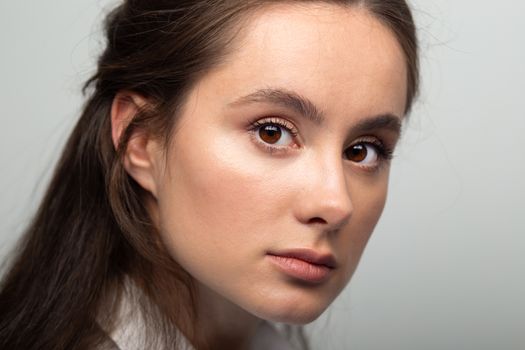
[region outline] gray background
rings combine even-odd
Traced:
[[[422,41],[422,95],[412,114],[394,164],[387,207],[351,284],[326,313],[310,327],[315,349],[477,349],[525,349],[525,209],[523,204],[525,197],[525,114],[523,106],[525,87],[525,22],[522,17],[525,7],[522,3],[508,0],[494,2],[438,0],[434,1],[412,1]],[[101,41],[100,25],[102,14],[115,1],[72,0],[16,1],[0,0],[0,93],[2,130],[0,140],[0,258],[5,257],[36,207],[59,151],[81,108],[80,86],[92,72]]]

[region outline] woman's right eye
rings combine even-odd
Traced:
[[[266,124],[259,127],[256,132],[256,137],[262,142],[272,145],[281,146],[285,146],[289,144],[293,141],[293,137],[290,132],[282,126],[273,124]]]
[[[269,118],[257,121],[251,125],[250,129],[256,141],[270,150],[279,150],[291,147],[295,144],[295,140],[294,140],[298,133],[294,125],[287,121],[276,118]]]

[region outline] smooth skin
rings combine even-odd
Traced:
[[[407,69],[402,50],[393,33],[363,8],[323,4],[278,4],[258,11],[236,39],[236,48],[223,63],[205,75],[190,92],[166,155],[161,142],[140,132],[131,140],[123,162],[128,172],[149,193],[148,206],[158,227],[162,241],[173,258],[196,279],[200,288],[201,304],[205,322],[202,327],[217,345],[228,343],[229,348],[245,348],[261,319],[298,324],[304,324],[316,319],[345,287],[355,270],[367,242],[382,212],[386,200],[390,163],[388,156],[397,143],[405,109],[407,85]],[[291,277],[272,264],[267,253],[296,248],[306,248],[333,255],[337,265],[321,283],[308,283]],[[116,144],[122,129],[140,106],[147,102],[138,95],[122,92],[115,99],[112,111],[113,137]]]

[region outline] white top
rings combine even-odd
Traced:
[[[267,322],[263,322],[257,331],[256,335],[250,347],[251,350],[296,350],[272,325]],[[110,335],[111,338],[117,346],[119,350],[145,350],[144,338],[130,326],[128,327],[120,327]],[[181,342],[180,342],[176,350],[195,350],[183,335],[180,335]]]
[[[134,308],[128,297],[124,297],[119,311],[118,322],[114,331],[109,335],[119,350],[142,350],[146,349],[146,340],[145,323],[138,309]],[[283,336],[278,324],[273,325],[265,321],[258,327],[256,334],[250,347],[251,350],[265,350],[269,349],[276,350],[293,350],[297,349]],[[195,350],[186,338],[179,332],[177,339],[181,339],[176,348],[178,350]],[[151,350],[165,350],[163,349],[148,349]]]

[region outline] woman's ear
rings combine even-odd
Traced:
[[[142,187],[149,192],[156,198],[158,190],[157,173],[159,169],[160,149],[158,143],[146,130],[136,129],[130,136],[123,155],[123,165],[128,174]],[[111,108],[111,123],[112,139],[115,149],[119,149],[119,144],[123,133],[137,113],[147,105],[148,101],[143,97],[135,93],[129,92],[120,92],[114,97]]]

